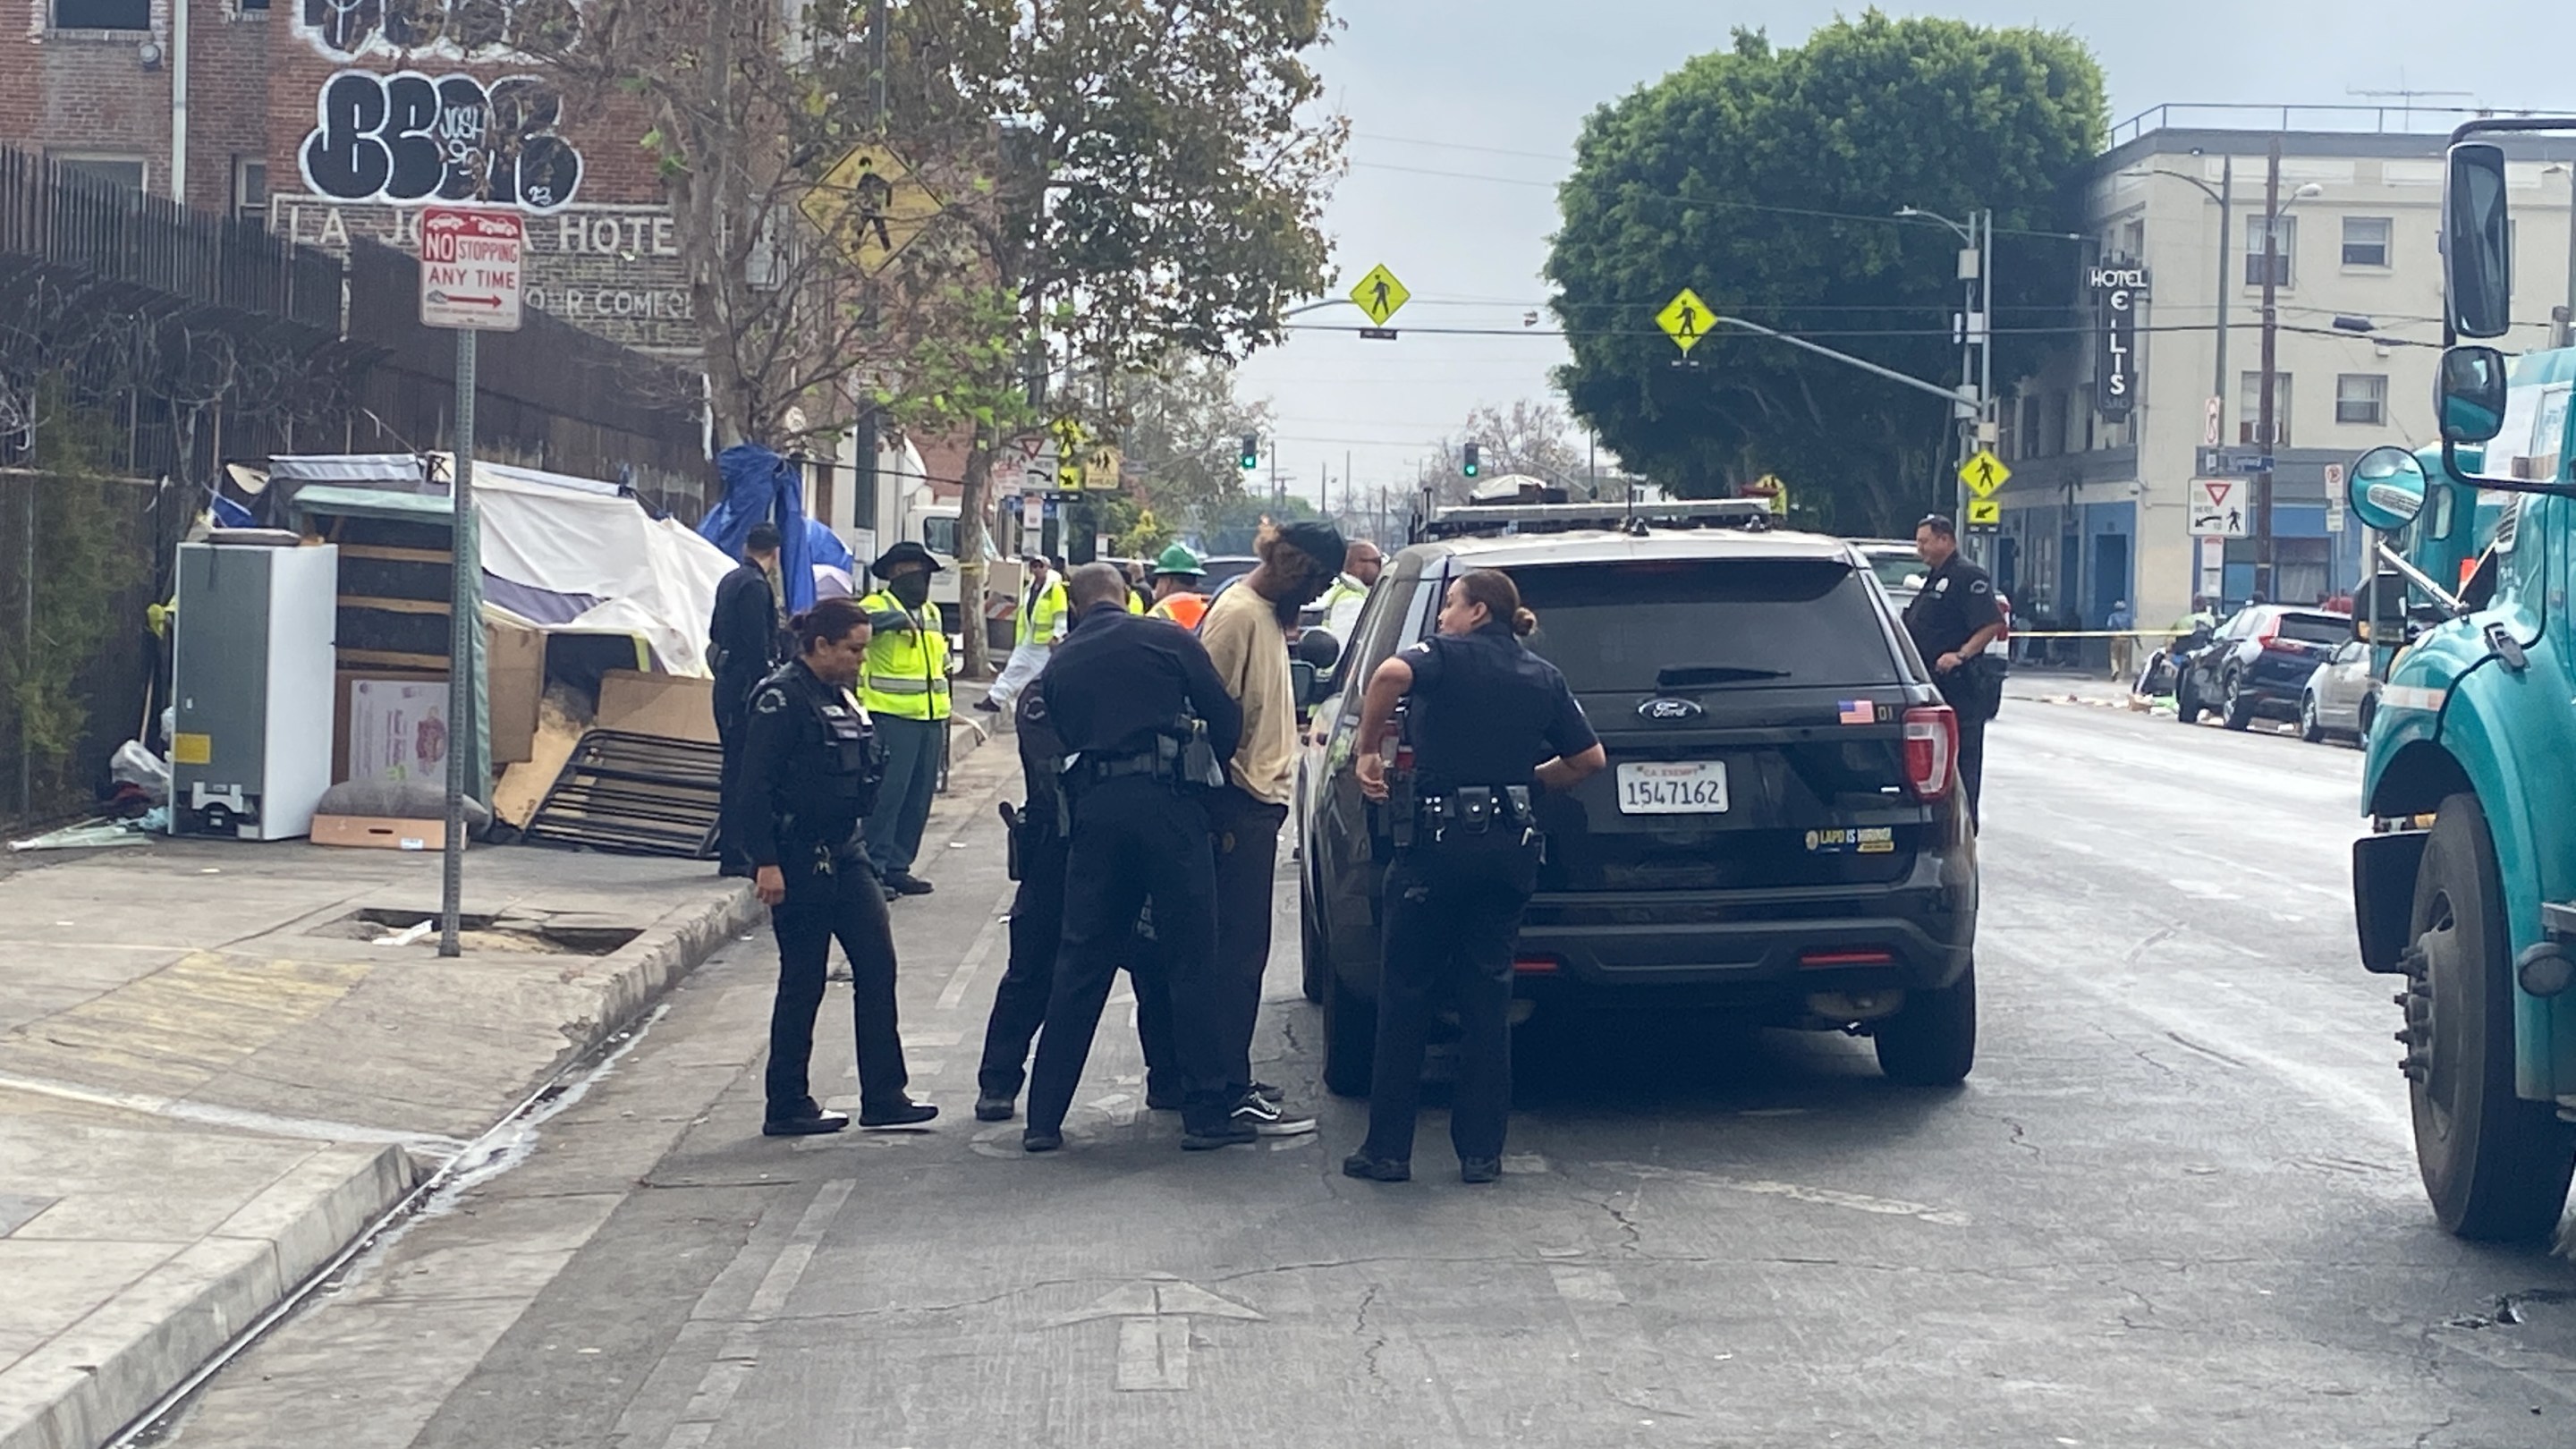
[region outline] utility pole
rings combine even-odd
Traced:
[[[2277,288],[2280,256],[2279,247],[2281,140],[2276,136],[2269,145],[2266,193],[2264,262],[2257,441],[2262,464],[2255,473],[2254,522],[2256,552],[2254,590],[2264,600],[2273,601],[2274,567],[2273,504],[2276,422]]]
[[[2230,298],[2234,288],[2231,282],[2232,202],[2232,159],[2232,155],[2223,158],[2221,187],[2218,199],[2221,210],[2220,221],[2215,361],[2212,397],[2217,400],[2219,411],[2219,445],[2224,446],[2229,389],[2228,367]]]

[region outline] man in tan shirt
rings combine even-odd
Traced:
[[[1227,1063],[1237,1140],[1314,1131],[1314,1118],[1285,1108],[1276,1089],[1254,1080],[1249,1059],[1271,940],[1272,896],[1279,833],[1289,811],[1298,751],[1297,709],[1285,636],[1303,608],[1330,588],[1344,560],[1345,542],[1332,524],[1309,520],[1282,527],[1266,524],[1255,546],[1261,565],[1215,597],[1197,631],[1223,682],[1244,713],[1241,742],[1228,767],[1229,784],[1206,800],[1216,842],[1218,944],[1213,973],[1224,998],[1219,1059]]]

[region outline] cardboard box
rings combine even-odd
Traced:
[[[545,682],[547,636],[543,631],[488,619],[485,626],[486,660],[486,700],[490,762],[495,769],[531,759]]]
[[[445,821],[351,816],[315,815],[309,837],[314,844],[324,846],[393,849],[418,852],[443,850]]]
[[[345,780],[423,781],[442,785],[446,778],[449,737],[447,680],[436,677],[354,677],[350,678],[345,718],[347,739]]]
[[[600,729],[713,744],[719,742],[713,716],[713,680],[612,669],[603,674],[594,724]]]

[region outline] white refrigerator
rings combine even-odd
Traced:
[[[338,549],[332,546],[277,546],[275,534],[246,530],[233,542],[219,529],[211,542],[185,544],[180,548],[173,648],[172,833],[264,840],[306,836],[330,777],[334,700]]]

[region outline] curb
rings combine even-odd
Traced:
[[[9,1396],[0,1399],[0,1418],[29,1416],[0,1434],[0,1449],[93,1449],[116,1438],[313,1278],[430,1179],[435,1169],[398,1146],[324,1145],[219,1226],[10,1370]],[[565,1025],[565,1047],[523,1086],[532,1091],[633,1023],[670,986],[767,914],[747,883],[698,909],[670,914],[601,962],[600,1008],[594,1019]]]

